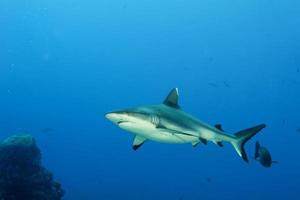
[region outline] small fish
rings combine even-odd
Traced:
[[[299,128],[295,130],[297,131],[296,132],[300,133],[300,128]]]
[[[272,160],[270,152],[266,148],[261,146],[259,142],[257,140],[255,147],[255,160],[260,162],[262,166],[267,167],[267,168],[271,167],[272,163],[277,163],[277,161],[274,161]]]
[[[212,182],[212,178],[208,177],[205,178],[206,182],[208,182],[208,183]]]
[[[44,133],[54,132],[53,131],[55,130],[52,128],[45,128],[41,131]]]
[[[214,62],[214,58],[213,57],[209,57],[208,60],[211,64],[212,63]]]
[[[219,86],[215,83],[211,82],[207,84],[211,86],[213,87],[217,87]]]
[[[225,87],[230,88],[231,88],[231,86],[228,82],[224,81],[223,83]]]

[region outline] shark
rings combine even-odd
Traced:
[[[182,144],[191,143],[194,147],[200,144],[206,144],[210,141],[223,148],[223,143],[226,142],[231,143],[237,153],[244,161],[248,162],[248,158],[244,147],[247,141],[249,140],[266,126],[265,124],[260,124],[250,128],[239,131],[234,134],[230,134],[224,131],[221,124],[211,125],[200,120],[188,113],[182,110],[178,102],[179,98],[179,92],[178,88],[173,88],[162,103],[153,105],[140,106],[122,109],[106,113],[105,116],[108,120],[112,122],[120,128],[134,134],[134,137],[132,147],[135,150],[139,149],[148,139],[156,142],[174,144]]]

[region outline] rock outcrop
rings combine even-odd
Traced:
[[[38,148],[34,139],[31,135],[27,134],[17,135],[10,137],[2,142],[0,145],[0,200],[58,200],[62,199],[64,192],[59,183],[53,180],[52,174],[45,168],[41,164],[41,153],[39,148]]]

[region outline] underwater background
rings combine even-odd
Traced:
[[[19,132],[29,132],[35,137],[43,156],[43,163],[54,175],[66,192],[64,200],[115,199],[186,199],[190,200],[241,199],[245,200],[260,199],[299,199],[300,185],[300,1],[260,0],[120,0],[50,0],[0,0],[0,140]],[[278,164],[266,169],[252,159],[247,165],[227,142],[222,149],[211,143],[193,148],[190,144],[180,145],[163,144],[149,141],[137,151],[131,149],[133,135],[116,127],[103,116],[108,112],[123,107],[161,103],[173,87],[179,87],[180,103],[183,110],[210,124],[221,123],[227,132],[232,133],[265,122],[267,127],[245,145],[249,157],[253,157],[255,141],[259,140],[262,145],[267,147]]]

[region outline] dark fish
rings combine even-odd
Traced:
[[[214,62],[214,58],[213,57],[209,57],[208,60],[211,64],[212,63]]]
[[[45,128],[41,131],[44,133],[54,132],[53,131],[55,130],[52,128]]]
[[[208,177],[205,178],[206,182],[208,182],[208,183],[212,182],[212,178]]]
[[[272,163],[277,163],[277,162],[272,160],[270,152],[266,148],[261,146],[259,142],[257,140],[255,148],[255,160],[259,161],[261,164],[263,166],[268,168],[271,167]]]
[[[231,86],[228,82],[224,81],[223,83],[225,87],[230,88],[231,88]]]
[[[296,132],[300,133],[300,128],[299,128],[295,130],[298,131]]]
[[[219,86],[215,83],[211,82],[207,84],[211,86],[213,87],[217,87]]]

